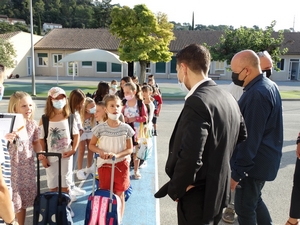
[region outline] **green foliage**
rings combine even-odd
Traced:
[[[114,7],[111,14],[112,20],[110,27],[110,32],[120,38],[119,54],[121,60],[132,62],[133,61],[140,61],[141,69],[139,79],[142,84],[145,80],[145,73],[146,63],[150,61],[155,62],[170,61],[173,54],[169,51],[169,43],[174,39],[173,28],[173,24],[168,22],[166,14],[158,13],[157,18],[144,4],[137,5],[132,9],[127,6],[121,7]]]
[[[0,63],[4,65],[5,67],[9,68],[13,68],[14,66],[14,57],[16,57],[16,53],[12,44],[9,42],[5,40],[0,38]]]
[[[16,31],[20,31],[29,32],[28,29],[28,28],[25,24],[19,23],[17,23],[13,25],[6,22],[1,22],[0,20],[0,34],[2,34]]]
[[[280,60],[280,56],[285,54],[289,50],[286,48],[282,49],[282,44],[284,40],[283,30],[275,33],[273,28],[276,24],[276,21],[272,21],[271,25],[265,28],[267,30],[259,29],[256,27],[251,28],[241,27],[235,30],[231,29],[226,29],[225,34],[221,36],[220,41],[214,46],[207,46],[210,50],[212,57],[213,61],[225,61],[230,62],[233,56],[238,52],[246,49],[250,49],[256,52],[267,50],[271,56],[274,63],[275,69],[278,69],[276,65]]]

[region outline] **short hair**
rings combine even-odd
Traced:
[[[272,59],[270,53],[269,55],[268,51],[265,50],[265,51],[258,52],[256,53],[258,57],[266,57],[270,59]]]
[[[211,61],[211,56],[209,50],[205,47],[201,45],[197,44],[191,44],[179,51],[176,55],[177,64],[178,66],[181,62],[182,63],[186,64],[189,68],[191,70],[196,73],[201,73],[202,71],[205,75],[208,73]]]
[[[80,89],[76,89],[72,91],[71,92],[69,95],[69,104],[71,113],[73,113],[74,114],[76,110],[79,112],[82,107],[82,106],[81,102],[85,100],[86,96],[84,92]]]
[[[44,107],[44,112],[46,116],[46,117],[51,118],[55,116],[54,112],[54,108],[55,109],[53,105],[51,96],[48,96],[46,100],[45,109]],[[67,97],[65,97],[66,99],[66,104],[63,108],[63,116],[66,118],[68,118],[70,114],[70,110]]]
[[[20,101],[21,100],[26,97],[30,97],[28,98],[32,99],[30,95],[26,92],[20,91],[15,91],[10,97],[8,105],[8,113],[17,113],[16,111],[16,107],[17,107]],[[34,101],[33,104],[32,113],[30,119],[32,119],[34,118],[35,106]]]

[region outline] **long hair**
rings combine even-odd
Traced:
[[[82,112],[84,113],[81,113],[81,120],[83,125],[84,125],[85,119],[85,114],[87,113],[86,111],[87,105],[89,105],[91,103],[95,103],[95,102],[92,98],[88,97],[86,97],[85,100],[84,106]],[[96,125],[95,124],[95,118],[96,117],[92,116],[91,123],[92,126]]]
[[[105,108],[106,106],[105,107],[105,102],[103,101],[98,101],[97,103],[96,101],[96,106],[99,106]],[[104,123],[108,118],[107,114],[105,113],[103,120]],[[103,98],[105,99],[107,95]]]
[[[98,84],[98,86],[94,100],[96,101],[94,102],[102,101],[105,95],[109,93],[109,88],[110,88],[108,83],[104,81],[100,81]]]
[[[122,87],[121,87],[119,91],[116,93],[122,101],[123,97],[124,99],[124,91]],[[124,83],[133,82],[131,77],[127,76],[125,77],[123,77],[120,82],[120,85],[122,81],[126,82]]]
[[[81,109],[83,108],[81,103],[85,100],[86,96],[84,92],[80,89],[76,89],[72,91],[71,92],[69,96],[69,104],[71,113],[74,114],[76,110],[77,111],[80,113]]]
[[[51,96],[47,96],[49,97],[46,100],[46,104],[44,110],[44,114],[45,112],[46,117],[50,118],[50,119],[54,117],[55,115],[54,111],[55,109],[52,102]],[[63,114],[65,118],[68,118],[70,114],[70,110],[68,102],[68,100],[65,96],[66,100],[66,104],[63,108]]]
[[[27,93],[22,91],[15,91],[10,97],[9,103],[8,106],[8,113],[17,113],[16,108],[20,103],[20,99],[21,100],[26,97],[30,98],[31,100],[31,96]],[[35,108],[35,104],[36,103],[32,102],[33,104],[31,117],[28,119],[32,120],[34,117]]]

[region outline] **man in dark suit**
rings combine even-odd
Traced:
[[[214,81],[208,78],[208,74],[211,58],[209,51],[204,46],[193,44],[183,49],[176,55],[177,63],[177,74],[180,86],[184,90],[189,91],[185,99],[185,104],[176,124],[170,140],[169,149],[169,154],[165,169],[170,181],[161,188],[155,195],[155,197],[164,197],[167,193],[173,200],[178,202],[177,210],[178,216],[178,224],[183,225],[218,224],[221,218],[222,209],[228,202],[230,187],[230,158],[237,143],[246,139],[246,130],[243,119],[236,101],[228,92],[219,88]]]

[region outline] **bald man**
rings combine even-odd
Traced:
[[[245,142],[238,144],[231,159],[231,189],[235,191],[235,210],[238,216],[238,223],[244,225],[271,225],[272,221],[267,206],[264,204],[261,191],[266,181],[271,181],[275,179],[278,171],[282,154],[283,136],[282,104],[279,92],[275,83],[263,75],[258,55],[253,50],[245,50],[235,54],[231,61],[232,79],[235,84],[244,88],[244,92],[239,101],[240,109],[244,117],[248,133],[248,137]]]

